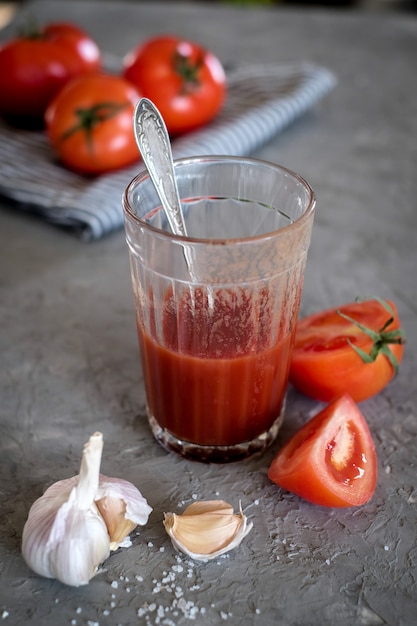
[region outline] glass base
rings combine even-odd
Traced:
[[[227,446],[222,445],[216,446],[207,446],[194,443],[180,439],[165,429],[160,426],[155,417],[148,413],[148,420],[153,434],[158,443],[169,452],[173,451],[185,458],[206,463],[225,463],[242,460],[254,454],[264,451],[276,438],[283,421],[285,405],[283,405],[282,411],[269,429],[252,440]]]

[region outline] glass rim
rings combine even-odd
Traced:
[[[159,236],[173,241],[199,244],[226,245],[233,243],[255,242],[272,238],[285,233],[304,224],[314,212],[316,205],[316,194],[310,185],[303,177],[287,167],[265,160],[255,158],[226,155],[200,155],[202,156],[184,157],[174,159],[174,166],[185,166],[191,163],[210,161],[215,162],[227,161],[232,162],[244,162],[248,164],[267,166],[272,169],[278,170],[289,175],[299,182],[308,193],[308,202],[301,215],[289,224],[278,229],[256,235],[233,238],[229,237],[223,238],[209,238],[178,235],[166,230],[158,228],[150,224],[134,212],[129,201],[129,195],[133,187],[150,178],[149,172],[145,169],[135,175],[126,187],[122,195],[123,212],[134,222]]]

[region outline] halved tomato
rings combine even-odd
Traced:
[[[301,393],[318,400],[328,402],[346,392],[358,403],[380,392],[390,381],[396,373],[403,356],[404,344],[404,334],[400,327],[399,317],[394,303],[376,299],[370,299],[351,303],[311,315],[298,322],[290,370],[290,381]]]
[[[321,411],[304,425],[281,449],[270,465],[268,476],[274,483],[314,504],[331,507],[346,507],[363,505],[373,496],[377,481],[377,459],[374,442],[366,421],[356,404],[348,395],[343,395]]]

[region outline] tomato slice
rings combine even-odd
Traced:
[[[365,419],[353,400],[346,394],[331,403],[305,424],[281,449],[270,465],[268,477],[280,487],[296,494],[309,502],[319,505],[331,507],[346,507],[363,505],[371,498],[375,490],[377,479],[377,458],[373,439]]]
[[[290,381],[301,393],[318,400],[328,402],[346,392],[358,403],[380,392],[395,375],[395,369],[389,351],[398,365],[403,358],[404,343],[396,306],[392,303],[374,299],[351,303],[311,315],[298,322],[297,327],[290,372]],[[376,357],[367,363],[359,352]],[[360,327],[365,327],[375,334],[373,339]]]

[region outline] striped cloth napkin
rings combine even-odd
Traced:
[[[93,241],[123,227],[123,216],[121,197],[125,187],[144,166],[141,162],[113,173],[102,175],[95,178],[86,178],[64,168],[57,161],[43,132],[16,130],[0,121],[0,194],[18,208],[37,215],[46,220],[70,231],[85,241]],[[283,129],[313,106],[335,86],[336,78],[328,69],[310,64],[271,65],[244,65],[228,71],[228,97],[223,110],[214,121],[201,129],[177,139],[173,143],[174,158],[214,154],[223,155],[248,156],[270,140]]]

